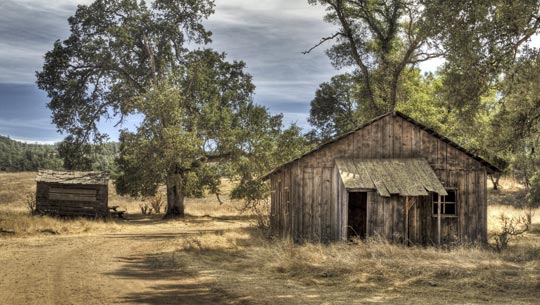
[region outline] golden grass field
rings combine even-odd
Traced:
[[[284,240],[269,240],[250,224],[254,218],[237,212],[242,203],[229,201],[220,206],[214,197],[187,200],[185,220],[165,221],[158,215],[140,216],[139,201],[117,196],[112,187],[109,205],[118,205],[127,210],[132,220],[119,221],[66,220],[28,215],[25,205],[25,196],[35,188],[34,173],[0,174],[0,229],[14,230],[16,234],[0,234],[0,304],[305,304],[540,304],[540,210],[536,210],[531,230],[500,253],[485,247],[468,245],[448,248],[422,247],[407,247],[376,240],[355,243],[313,244],[296,245]],[[523,211],[513,208],[512,203],[519,199],[523,189],[512,180],[503,180],[503,189],[490,195],[489,230],[493,232],[499,230],[497,216],[502,213],[512,216],[522,215]]]

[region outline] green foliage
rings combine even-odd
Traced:
[[[417,101],[411,104],[410,77],[419,63],[435,58],[445,59],[445,63],[439,73],[441,82],[436,94],[430,98],[443,102],[441,123],[436,125],[445,125],[454,115],[454,120],[473,121],[484,106],[484,97],[492,95],[493,87],[515,59],[519,57],[532,36],[540,29],[539,1],[442,1],[373,0],[367,1],[337,0],[307,0],[312,4],[320,4],[327,9],[326,21],[337,25],[338,29],[333,35],[323,38],[317,46],[329,41],[334,42],[327,53],[336,68],[350,67],[354,68],[354,89],[356,100],[348,103],[362,109],[371,116],[402,108],[415,109],[410,105],[423,105]],[[321,87],[315,101],[325,99],[331,91]],[[325,129],[330,125],[322,125],[312,116],[314,126]],[[332,119],[339,128],[342,116],[338,115]]]
[[[527,48],[512,66],[501,82],[501,104],[491,124],[493,132],[492,137],[494,150],[501,156],[510,163],[510,172],[526,186],[528,192],[527,196],[528,204],[533,207],[539,205],[540,173],[540,157],[538,153],[540,149],[540,74],[540,51]]]
[[[38,169],[59,169],[63,166],[57,150],[57,145],[31,144],[18,142],[7,137],[0,136],[0,171],[16,172],[17,171],[35,171]]]
[[[291,157],[288,153],[301,153],[302,143],[299,127],[293,126],[282,132],[282,115],[273,116],[263,107],[253,104],[251,97],[254,89],[250,76],[243,71],[245,65],[241,62],[226,63],[224,55],[208,50],[191,52],[186,56],[186,68],[176,69],[174,76],[161,80],[135,101],[134,105],[145,117],[135,133],[123,131],[121,135],[120,157],[118,159],[120,174],[116,182],[117,189],[121,193],[137,196],[153,196],[159,185],[167,182],[168,178],[175,176],[179,179],[178,186],[182,196],[200,197],[207,191],[219,194],[220,177],[228,177],[243,184],[248,183],[277,164]]]
[[[316,96],[311,102],[310,116],[308,120],[310,124],[319,130],[319,137],[323,139],[327,139],[344,132],[350,130],[359,125],[364,117],[363,113],[362,104],[360,101],[361,97],[357,84],[358,82],[352,74],[343,74],[332,77],[331,82],[321,84],[316,92]]]
[[[185,43],[204,44],[210,42],[211,33],[203,27],[202,21],[212,14],[214,5],[213,0],[156,0],[149,3],[132,0],[97,0],[89,6],[79,6],[75,15],[69,19],[72,35],[63,42],[57,41],[53,49],[46,54],[43,70],[37,73],[37,84],[52,99],[48,106],[53,111],[53,122],[70,136],[62,147],[62,154],[67,166],[89,168],[94,147],[87,144],[92,141],[100,142],[107,138],[96,127],[100,118],[122,117],[136,113],[144,117],[136,132],[122,131],[120,137],[120,154],[117,160],[116,186],[119,193],[145,197],[154,195],[159,185],[167,184],[168,213],[183,214],[183,197],[188,196],[202,196],[206,190],[219,194],[220,177],[228,177],[246,183],[290,156],[285,154],[303,152],[299,128],[292,126],[283,132],[281,115],[271,116],[265,108],[252,104],[254,86],[243,62],[226,62],[225,55],[209,50],[188,50]]]
[[[79,5],[74,16],[69,18],[71,33],[70,37],[63,41],[56,41],[52,50],[45,54],[45,62],[42,70],[36,73],[38,87],[46,92],[51,100],[48,106],[52,110],[53,121],[59,129],[73,136],[78,143],[106,140],[107,136],[99,132],[97,124],[101,118],[122,117],[137,112],[134,102],[137,96],[144,94],[156,77],[161,76],[183,65],[184,56],[188,51],[184,44],[187,40],[196,43],[209,43],[211,33],[205,30],[201,22],[213,12],[213,0],[184,0],[180,1],[160,0],[152,1],[149,7],[145,1],[129,0],[97,0],[89,5]]]
[[[426,2],[425,8],[426,24],[433,27],[435,35],[432,37],[444,52],[445,64],[442,71],[444,78],[444,97],[449,104],[460,109],[463,113],[472,114],[476,113],[476,107],[481,106],[481,98],[492,89],[492,85],[497,82],[500,74],[504,72],[521,53],[522,48],[529,43],[529,38],[537,33],[540,26],[540,19],[538,15],[540,3],[536,1],[472,0],[462,1],[450,1],[437,0]]]

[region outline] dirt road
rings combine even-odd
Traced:
[[[205,270],[204,266],[188,265],[174,257],[163,257],[169,250],[173,250],[176,243],[189,236],[201,233],[180,222],[165,222],[157,224],[143,221],[133,225],[126,225],[118,232],[112,233],[65,236],[54,235],[0,240],[0,304],[118,304],[239,304],[247,302],[240,297],[231,295],[214,284],[214,270]],[[231,230],[245,226],[242,222],[230,223],[226,227]]]

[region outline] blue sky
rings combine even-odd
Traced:
[[[337,73],[330,64],[322,49],[307,55],[300,54],[324,36],[332,32],[332,26],[322,21],[323,9],[309,5],[306,0],[216,0],[216,12],[205,24],[214,34],[212,47],[219,51],[226,52],[230,60],[237,59],[245,61],[257,87],[254,102],[267,106],[272,113],[284,113],[286,123],[295,122],[308,129],[307,119],[309,104],[318,85]],[[56,39],[65,39],[70,35],[66,19],[75,12],[76,5],[91,2],[83,0],[76,1],[64,0],[51,1],[37,0],[2,0],[0,7],[0,135],[8,135],[13,138],[26,141],[53,142],[64,138],[51,123],[50,112],[46,107],[48,99],[35,85],[35,71],[41,69],[44,53],[49,50]],[[104,122],[100,125],[111,136],[111,140],[117,140],[117,131],[112,122]],[[136,124],[136,119],[128,123],[128,128]]]
[[[256,87],[255,102],[268,107],[272,113],[283,113],[287,124],[295,122],[306,130],[310,127],[307,122],[310,102],[319,84],[326,81],[339,72],[332,67],[322,47],[307,55],[300,53],[318,42],[320,38],[333,32],[333,26],[323,21],[324,9],[309,5],[306,0],[216,0],[216,12],[205,24],[214,34],[212,48],[228,54],[228,58],[246,61],[248,72],[252,74]],[[69,34],[67,18],[74,14],[77,4],[89,4],[90,0],[1,0],[0,5],[0,135],[8,135],[12,138],[32,142],[59,142],[63,137],[51,123],[50,112],[46,107],[48,99],[35,85],[35,71],[42,67],[44,53],[50,49],[56,39],[66,39]],[[100,127],[110,135],[110,140],[117,140],[117,128],[113,128],[114,122],[101,122]],[[125,127],[131,128],[136,125],[137,119],[132,119]]]

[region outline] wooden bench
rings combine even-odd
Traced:
[[[126,211],[120,211],[116,210],[121,206],[112,206],[110,207],[109,208],[109,213],[111,217],[116,218],[124,219],[124,215]]]

